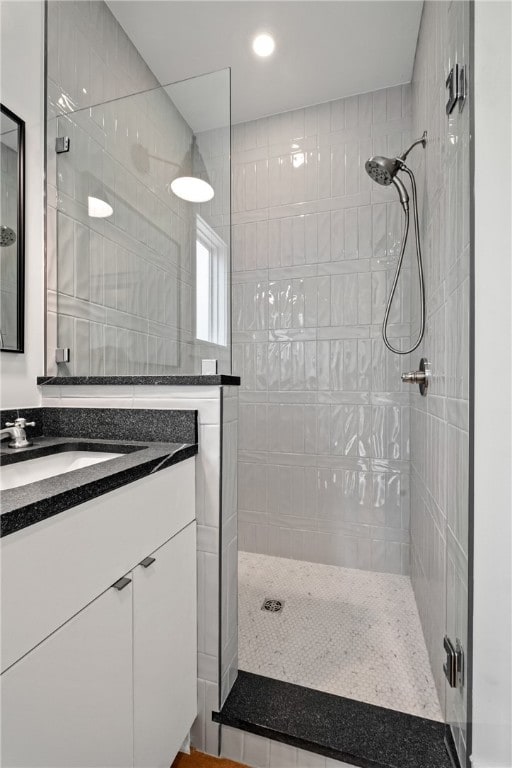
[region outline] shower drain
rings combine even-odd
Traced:
[[[284,605],[283,601],[273,598],[266,598],[263,603],[261,609],[262,610],[275,613],[282,611]]]

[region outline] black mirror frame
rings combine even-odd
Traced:
[[[25,287],[25,122],[0,102],[0,111],[18,125],[18,184],[17,237],[17,348],[6,348],[0,347],[0,352],[19,353],[24,353]]]

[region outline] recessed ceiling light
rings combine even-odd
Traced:
[[[256,36],[253,40],[252,46],[253,50],[258,56],[262,57],[266,57],[270,56],[273,52],[275,48],[275,42],[272,36],[268,34],[264,33]]]

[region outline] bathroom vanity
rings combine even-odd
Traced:
[[[196,596],[195,443],[142,442],[41,436],[26,454],[27,467],[62,455],[65,465],[70,453],[84,461],[91,451],[91,463],[4,491],[1,540],[2,600],[1,694],[2,698],[2,766],[88,768],[169,766],[191,727],[197,712],[197,629]],[[6,470],[15,464],[21,469],[23,462],[7,458]]]

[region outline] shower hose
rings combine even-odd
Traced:
[[[408,237],[410,216],[408,206],[404,207],[405,219],[400,253],[393,280],[391,291],[386,306],[382,328],[382,337],[386,346],[391,352],[401,355],[410,354],[419,346],[423,338],[425,330],[425,291],[422,259],[419,230],[416,183],[414,173],[403,163],[400,169],[407,173],[411,181],[414,218],[415,237],[420,299],[420,328],[416,342],[409,349],[401,350],[394,347],[388,339],[388,326],[390,313],[402,267]]]

